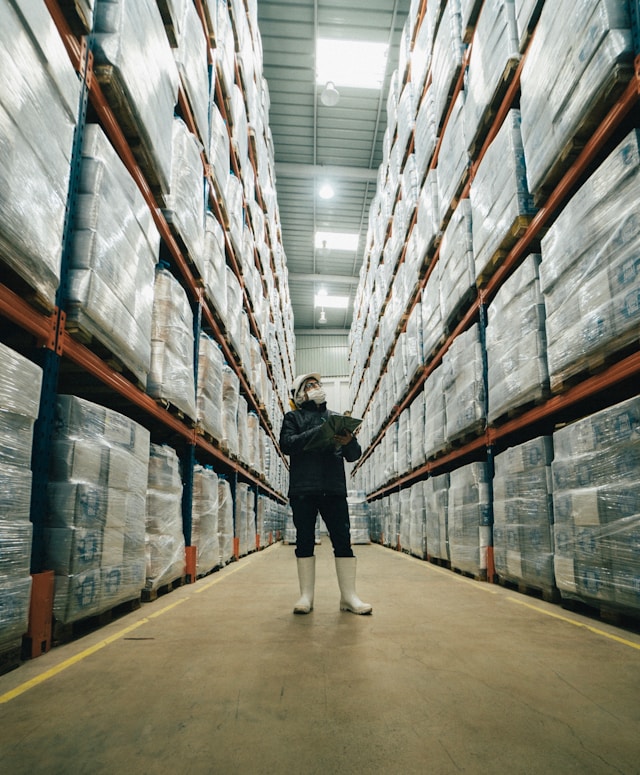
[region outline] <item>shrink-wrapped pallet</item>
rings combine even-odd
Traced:
[[[398,120],[398,124],[396,142],[398,146],[400,158],[404,159],[409,146],[409,142],[413,134],[416,121],[417,101],[420,95],[416,94],[413,82],[409,80],[404,85],[401,92],[397,110]]]
[[[409,490],[410,494],[409,506],[410,514],[409,545],[406,547],[412,555],[421,559],[425,559],[426,555],[426,520],[425,481],[420,481],[412,485]]]
[[[222,440],[223,444],[233,456],[237,456],[239,452],[238,421],[238,406],[240,394],[240,385],[239,378],[232,368],[225,364],[222,370],[222,396],[223,418],[223,436]]]
[[[10,266],[36,293],[45,306],[53,309],[60,277],[63,231],[70,175],[73,137],[79,108],[80,84],[50,14],[43,3],[22,2],[3,3],[0,12],[0,147],[2,151],[0,170],[0,246],[3,262]]]
[[[518,34],[519,46],[520,50],[524,51],[537,22],[541,11],[544,4],[544,0],[515,0],[516,21]]]
[[[483,462],[476,462],[451,471],[448,501],[448,533],[451,567],[481,578],[486,575],[487,565],[487,549],[491,541],[491,516],[490,485],[487,464]]]
[[[532,199],[527,188],[525,162],[520,131],[520,111],[511,109],[486,152],[479,166],[470,188],[470,199],[472,215],[473,248],[476,278],[481,282],[493,273],[506,253],[524,231],[535,211]]]
[[[446,448],[446,415],[444,385],[444,371],[442,363],[428,376],[424,386],[425,400],[425,454],[428,459],[433,457]]]
[[[159,250],[160,238],[148,206],[133,179],[98,125],[88,124],[84,129],[79,185],[71,239],[69,283],[66,298],[67,328],[79,328],[83,334],[96,338],[129,368],[141,382],[146,380],[150,364],[154,274]]]
[[[254,504],[255,494],[247,483],[238,482],[236,486],[235,513],[235,526],[236,536],[238,540],[239,554],[241,557],[246,555],[255,548],[255,519]]]
[[[231,486],[227,480],[222,476],[218,476],[218,538],[220,542],[220,562],[225,565],[232,560],[234,551],[233,542],[234,537],[233,526],[233,499],[231,496]]]
[[[108,610],[122,602],[139,597],[145,582],[145,509],[149,462],[149,432],[125,416],[75,396],[61,395],[57,399],[55,433],[52,448],[47,495],[48,504],[44,534],[45,548],[45,565],[55,571],[54,617],[60,623],[70,623]]]
[[[422,94],[429,70],[431,59],[433,44],[433,31],[423,18],[417,31],[412,49],[410,54],[411,74],[411,80],[417,95]],[[417,18],[415,17],[410,13],[410,18]]]
[[[577,599],[601,608],[623,610],[637,617],[640,606],[640,398],[636,396],[562,428],[554,433],[553,489],[555,550],[554,562],[556,582],[563,597]]]
[[[421,267],[430,264],[435,248],[436,243],[440,236],[440,222],[438,192],[437,173],[435,169],[428,172],[420,193],[417,205],[416,222],[412,233],[416,232],[417,246],[417,257]]]
[[[438,186],[438,199],[440,222],[441,227],[445,226],[450,213],[457,207],[459,197],[468,174],[470,158],[467,149],[464,112],[465,93],[462,89],[456,98],[446,127],[443,131],[438,158],[437,174]]]
[[[435,355],[438,346],[442,343],[444,336],[444,323],[442,317],[442,309],[440,301],[440,278],[441,262],[436,262],[422,291],[421,302],[422,312],[421,316],[422,322],[423,363],[429,363]]]
[[[411,453],[411,432],[410,415],[408,410],[403,410],[398,419],[398,439],[397,452],[398,456],[396,469],[399,474],[403,474],[412,468]]]
[[[473,253],[471,205],[467,198],[460,201],[443,235],[440,247],[439,261],[440,267],[440,303],[445,331],[449,329],[452,321],[469,305],[475,295],[475,267]]]
[[[168,270],[159,267],[156,273],[153,312],[151,367],[147,384],[148,393],[155,398],[167,402],[176,407],[190,418],[196,419],[195,391],[193,315],[186,292]]]
[[[514,0],[484,0],[474,33],[466,83],[465,128],[469,148],[479,148],[489,128],[489,122],[497,108],[497,100],[502,97],[510,78],[520,58],[517,35]]]
[[[434,93],[435,122],[438,129],[442,126],[454,87],[462,66],[464,51],[464,45],[462,41],[461,17],[460,12],[460,0],[447,0],[436,34],[433,47],[431,66],[431,74]]]
[[[195,266],[197,275],[205,279],[206,273],[204,258],[205,194],[200,143],[181,119],[175,118],[173,124],[171,177],[170,192],[165,198],[166,206],[164,210],[165,217],[175,230],[186,248],[190,262]]]
[[[446,437],[448,444],[465,437],[478,435],[485,427],[486,417],[482,351],[479,334],[479,327],[477,323],[457,336],[443,357],[443,382],[446,410]]]
[[[193,3],[187,1],[180,10],[181,18],[181,33],[178,37],[177,46],[173,51],[181,81],[187,96],[199,136],[204,148],[208,148],[209,140],[209,105],[210,89],[207,54],[208,50],[206,35],[200,18]],[[211,75],[215,80],[215,72]]]
[[[248,423],[248,403],[246,399],[243,395],[239,395],[238,398],[237,424],[238,428],[238,456],[241,462],[247,465],[250,458]]]
[[[527,405],[540,403],[549,395],[549,382],[546,352],[545,311],[539,280],[540,255],[529,255],[518,269],[503,283],[489,307],[487,313],[486,344],[488,367],[488,420],[491,424],[497,419]]]
[[[431,558],[447,561],[450,559],[448,531],[449,474],[445,473],[438,476],[428,478],[424,484],[425,512],[425,533],[427,555]]]
[[[211,302],[220,320],[225,321],[228,315],[227,288],[227,267],[226,263],[224,230],[216,218],[211,212],[206,212],[205,217],[204,250],[204,270],[205,288],[207,296]]]
[[[179,78],[176,65],[157,4],[152,0],[101,0],[96,7],[94,39],[94,70],[121,123],[135,126],[135,135],[141,141],[136,145],[139,161],[152,186],[157,186],[163,194],[169,193],[170,184],[174,109],[177,99]]]
[[[402,551],[409,552],[410,544],[410,535],[412,514],[411,513],[411,488],[406,488],[399,491],[398,518],[398,531],[396,547]]]
[[[614,353],[638,342],[640,326],[640,268],[637,258],[640,241],[640,224],[636,204],[640,195],[640,148],[638,131],[633,129],[571,199],[541,241],[543,258],[540,268],[541,285],[545,300],[549,372],[552,390],[556,392],[576,375],[612,357]]]
[[[425,448],[425,395],[422,390],[416,396],[410,406],[409,410],[411,450],[410,457],[413,468],[423,465],[426,459]]]
[[[365,493],[361,491],[349,490],[348,492],[347,499],[349,514],[351,544],[366,544],[370,543],[370,536],[369,532],[370,520],[370,507],[365,498]]]
[[[522,134],[526,159],[529,190],[536,195],[553,185],[570,162],[572,149],[581,145],[614,100],[617,92],[613,85],[618,81],[626,84],[632,72],[633,48],[628,4],[612,0],[558,0],[544,4],[522,71],[520,106],[522,117]]]
[[[31,459],[34,423],[38,416],[42,378],[42,369],[0,342],[0,577],[0,648],[17,640],[26,632],[31,586],[30,567],[33,526],[29,520],[32,484]]]
[[[554,588],[553,557],[553,518],[551,476],[551,464],[553,456],[552,437],[539,437],[520,445],[509,448],[495,457],[495,473],[493,483],[493,506],[494,516],[493,539],[495,571],[499,576],[516,583],[551,593]]]
[[[197,402],[197,419],[198,427],[218,441],[223,439],[222,403],[222,374],[224,359],[219,344],[208,335],[202,332],[199,339],[198,363]]]
[[[151,444],[150,451],[145,531],[146,573],[145,590],[155,590],[180,578],[185,572],[185,544],[182,517],[182,497],[183,489],[179,459],[174,449],[164,445]]]
[[[197,575],[201,576],[220,566],[221,562],[220,553],[220,544],[218,532],[218,514],[219,510],[218,495],[218,476],[210,467],[197,464],[194,468],[193,481],[191,544],[197,547]]]
[[[230,140],[227,126],[217,105],[212,98],[210,106],[210,143],[208,149],[208,157],[211,165],[217,200],[225,208],[226,192],[231,166],[230,153]]]

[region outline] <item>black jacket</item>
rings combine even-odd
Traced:
[[[312,402],[306,402],[300,409],[286,413],[284,417],[279,442],[281,451],[290,457],[290,475],[289,496],[310,492],[321,492],[346,496],[347,492],[344,461],[354,462],[362,455],[361,446],[355,438],[348,444],[336,450],[304,450],[304,446],[314,434],[317,428],[331,412],[327,409],[325,403],[318,407]]]

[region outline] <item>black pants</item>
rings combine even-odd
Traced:
[[[301,495],[292,495],[290,499],[293,515],[293,520],[297,535],[295,555],[300,558],[313,556],[315,544],[315,530],[316,520],[318,511],[327,527],[334,552],[335,557],[354,557],[351,547],[349,514],[347,502],[345,496],[341,495],[318,493],[306,493]]]

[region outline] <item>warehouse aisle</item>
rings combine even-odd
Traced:
[[[293,547],[277,545],[164,597],[80,640],[58,648],[0,678],[0,760],[3,773],[196,775],[214,773],[378,774],[443,773],[640,773],[640,636],[493,585],[476,582],[380,546],[358,546],[360,596],[375,606],[371,618],[340,612],[331,550],[326,539],[318,549],[316,607],[309,617],[290,614],[297,593]]]

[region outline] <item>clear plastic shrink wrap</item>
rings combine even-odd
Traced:
[[[507,80],[520,58],[517,35],[514,0],[486,0],[482,6],[473,36],[473,43],[470,55],[466,85],[467,97],[465,108],[465,123],[467,140],[470,148],[478,145],[488,130],[487,116]]]
[[[226,190],[231,167],[230,144],[227,126],[217,105],[212,98],[210,109],[210,141],[208,157],[212,166],[213,176],[218,202],[225,208]]]
[[[175,62],[157,5],[153,0],[101,0],[96,8],[94,46],[94,66],[99,78],[105,78],[123,94],[133,117],[146,154],[152,161],[152,168],[145,170],[148,176],[154,177],[162,192],[168,193],[170,184],[174,107],[177,100],[179,78]]]
[[[210,93],[208,63],[208,47],[205,32],[194,3],[185,1],[181,10],[181,33],[178,38],[178,47],[173,50],[180,77],[189,101],[199,135],[204,147],[208,148],[209,138],[209,99]]]
[[[421,559],[426,559],[426,520],[425,481],[419,481],[410,488],[410,516],[409,543],[407,548],[412,555]]]
[[[182,516],[182,495],[183,489],[180,463],[176,451],[165,445],[151,444],[150,451],[145,530],[146,576],[145,590],[154,590],[183,576],[185,572],[185,545]]]
[[[255,513],[254,508],[255,494],[248,484],[244,483],[236,483],[235,512],[235,532],[238,539],[239,554],[241,557],[246,555],[255,548]]]
[[[212,303],[221,320],[227,320],[227,267],[226,263],[224,230],[213,214],[208,211],[205,215],[204,251],[204,275],[205,289],[207,296]]]
[[[553,555],[553,517],[551,475],[553,448],[551,437],[539,437],[520,445],[509,448],[495,457],[495,473],[493,483],[493,504],[494,516],[493,537],[495,570],[498,575],[512,581],[547,591],[554,589]]]
[[[218,476],[218,536],[220,543],[220,560],[224,566],[233,558],[233,540],[234,536],[233,527],[233,500],[231,496],[231,484],[222,476]]]
[[[417,208],[416,221],[413,232],[417,233],[417,246],[418,258],[420,265],[428,265],[431,261],[435,246],[440,237],[440,222],[438,193],[437,174],[436,170],[429,170],[419,196]]]
[[[148,393],[155,398],[164,400],[181,410],[190,418],[196,418],[195,396],[194,346],[193,317],[186,292],[168,270],[159,267],[156,272],[153,313],[151,365],[147,385]]]
[[[595,115],[603,112],[616,94],[611,87],[618,76],[626,82],[632,71],[633,48],[628,3],[617,0],[557,0],[544,4],[522,71],[520,107],[522,115],[522,134],[527,165],[527,177],[530,191],[535,194],[545,186],[551,186],[562,170],[558,165],[568,165],[570,157],[566,150],[582,128],[593,124]]]
[[[247,465],[250,459],[249,448],[248,417],[248,403],[242,394],[238,398],[237,424],[238,428],[238,455],[239,459],[243,464]]]
[[[441,227],[445,224],[452,209],[456,208],[458,195],[461,191],[468,174],[470,159],[467,147],[464,119],[465,91],[461,90],[456,98],[446,127],[443,131],[438,158],[437,174],[438,186],[438,199],[440,222]]]
[[[515,0],[516,21],[518,34],[519,47],[523,52],[538,19],[539,15],[544,4],[544,0]]]
[[[511,248],[516,238],[528,223],[535,210],[532,199],[527,188],[525,164],[520,131],[520,111],[511,109],[486,152],[479,166],[470,188],[470,199],[472,215],[473,246],[476,278],[482,278],[493,273],[494,264],[501,251]]]
[[[204,185],[200,143],[180,118],[175,118],[173,124],[170,193],[165,196],[165,205],[164,213],[167,220],[174,228],[184,243],[191,261],[195,266],[199,275],[204,279],[206,271],[204,257],[205,189]]]
[[[425,511],[426,551],[429,557],[448,561],[450,558],[448,532],[448,510],[450,477],[447,473],[437,476],[428,478],[424,484]]]
[[[42,369],[0,342],[0,647],[20,638],[27,630],[31,586],[30,567],[33,528],[30,519],[30,508],[32,477],[30,468],[34,423],[38,416],[42,378]]]
[[[151,354],[151,332],[155,269],[158,257],[160,237],[147,204],[133,179],[98,125],[88,123],[84,130],[79,186],[71,240],[69,283],[66,302],[67,326],[75,325],[98,340],[131,369],[141,382],[145,382],[149,371]]]
[[[425,452],[425,396],[424,392],[419,392],[409,407],[410,427],[411,451],[410,457],[413,468],[423,465],[426,459]]]
[[[486,345],[488,368],[488,422],[493,422],[510,411],[531,403],[539,403],[549,395],[549,380],[546,351],[545,310],[539,279],[540,255],[529,255],[522,264],[502,285],[488,308],[487,316]]]
[[[365,494],[363,491],[349,490],[347,498],[349,512],[351,544],[368,544],[370,541],[369,529],[370,515],[370,507],[365,498]]]
[[[431,66],[432,81],[434,92],[434,102],[436,125],[439,129],[444,120],[454,86],[462,65],[464,50],[462,39],[460,8],[460,0],[447,0],[436,34],[433,47]]]
[[[485,393],[482,354],[478,324],[476,323],[456,338],[443,357],[443,382],[446,410],[446,438],[449,443],[469,435],[476,435],[484,429],[486,422]]]
[[[461,10],[461,23],[463,40],[468,42],[471,38],[478,16],[483,4],[484,0],[460,0]]]
[[[473,254],[471,208],[470,201],[466,198],[460,201],[443,235],[439,253],[440,275],[440,304],[442,312],[442,319],[445,329],[449,329],[449,323],[459,311],[467,305],[475,294],[475,267]]]
[[[47,527],[45,531],[46,566],[55,570],[54,618],[63,623],[70,623],[110,609],[122,602],[139,597],[145,581],[145,510],[149,460],[149,431],[123,415],[74,396],[60,395],[57,400],[55,437],[52,446],[48,491]]]
[[[203,431],[219,441],[223,439],[222,402],[222,371],[224,364],[224,359],[219,344],[202,331],[199,339],[198,362],[197,407],[197,424]]]
[[[590,604],[628,611],[637,616],[640,609],[640,396],[628,400],[569,425],[554,433],[553,489],[555,548],[554,565],[557,585],[563,597],[579,599]]]
[[[446,415],[444,385],[445,372],[442,363],[431,372],[424,384],[425,404],[425,434],[424,438],[425,454],[428,459],[433,457],[446,448]]]
[[[411,512],[411,488],[406,488],[399,491],[398,522],[398,539],[397,544],[399,549],[409,553],[410,545],[410,535],[412,515]]]
[[[637,341],[640,329],[640,265],[637,258],[640,241],[640,221],[636,206],[640,193],[640,131],[634,130],[619,145],[571,199],[541,242],[543,259],[540,268],[541,285],[545,300],[549,374],[552,390],[558,389],[566,380],[589,365],[591,359],[599,360]]]
[[[491,542],[491,511],[489,477],[486,463],[476,461],[451,472],[448,505],[448,532],[451,567],[481,577],[487,568],[487,548]]]
[[[3,261],[36,290],[43,301],[53,308],[59,283],[63,228],[69,183],[72,145],[79,104],[80,83],[45,4],[23,1],[14,3],[2,3],[0,7],[0,150],[0,247]]]
[[[238,421],[238,405],[240,385],[238,375],[225,363],[222,372],[222,396],[223,418],[223,435],[222,442],[233,456],[238,456],[239,452]]]
[[[438,347],[444,340],[444,324],[442,318],[442,309],[440,301],[440,277],[441,265],[439,260],[434,265],[426,284],[422,291],[421,303],[422,309],[422,328],[423,362],[428,364],[435,354]]]

